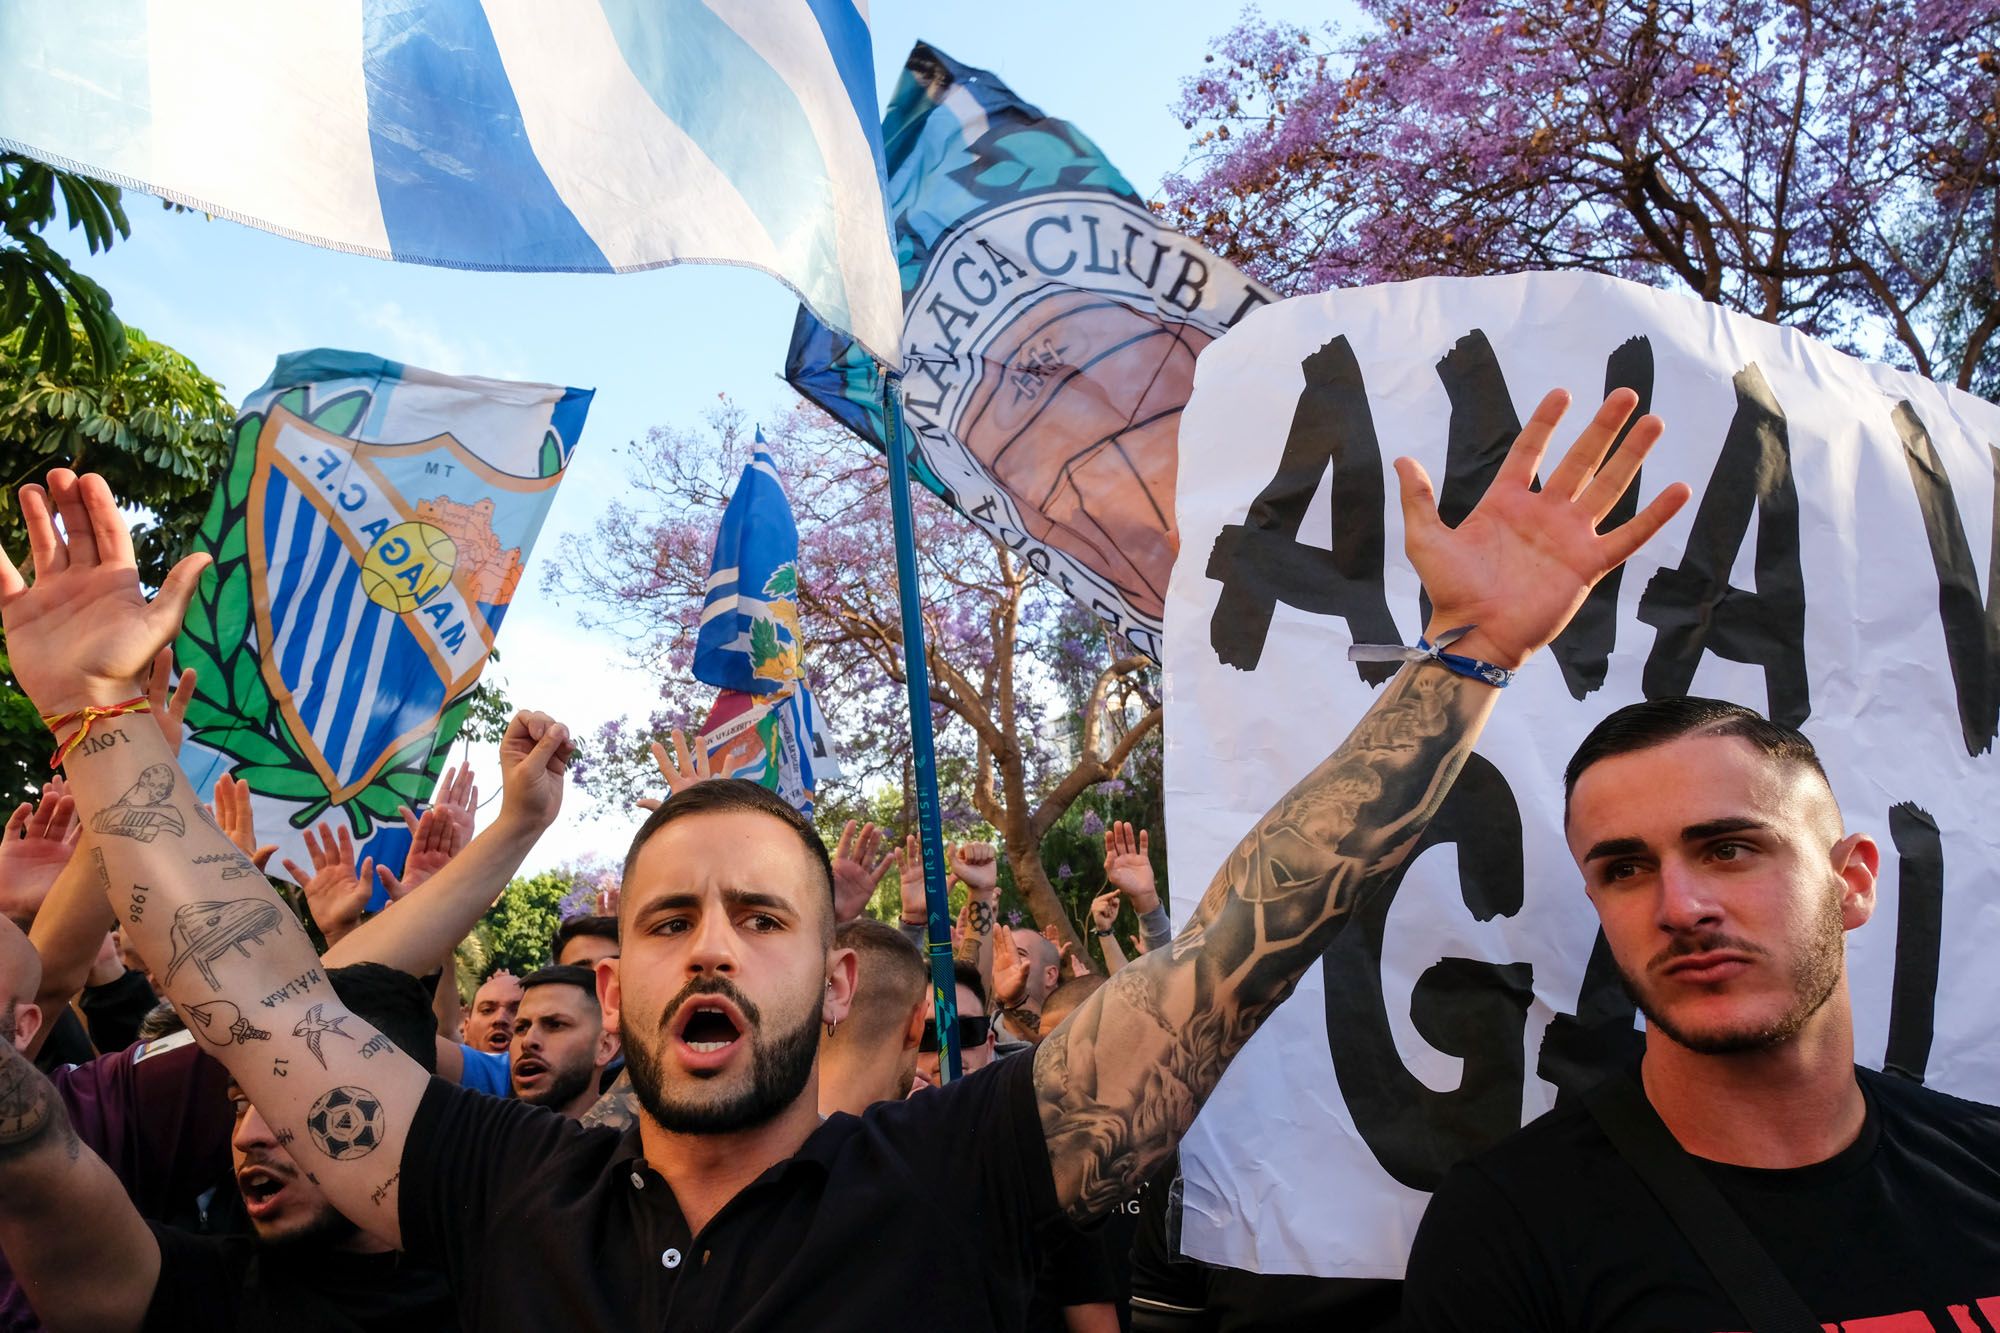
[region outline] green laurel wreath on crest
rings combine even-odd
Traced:
[[[215,563],[203,576],[175,646],[176,665],[197,671],[196,688],[185,718],[194,738],[232,759],[235,775],[257,793],[303,804],[289,819],[295,827],[307,828],[334,808],[331,793],[291,734],[264,679],[260,655],[252,641],[252,591],[247,528],[249,490],[256,472],[256,445],[268,414],[247,412],[236,424],[231,460],[193,547],[211,554]],[[446,706],[434,737],[416,740],[397,752],[367,787],[342,805],[356,837],[368,837],[378,822],[395,823],[400,805],[416,805],[431,790],[470,707],[470,692]],[[310,408],[306,388],[289,389],[274,403],[331,434],[350,438],[366,415],[372,394],[355,389]]]

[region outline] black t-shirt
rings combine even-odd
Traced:
[[[1063,1333],[1067,1326],[1062,1310],[1071,1306],[1113,1302],[1122,1312],[1125,1298],[1115,1273],[1109,1238],[1103,1226],[1078,1229],[1062,1223],[1047,1231],[1022,1329],[1027,1333]]]
[[[451,1333],[458,1328],[456,1305],[442,1274],[395,1253],[353,1254],[322,1248],[264,1247],[248,1236],[203,1236],[155,1224],[153,1229],[161,1248],[161,1271],[143,1328],[151,1333],[356,1333]]]
[[[1581,1106],[1554,1110],[1486,1153],[1454,1168],[1434,1197],[1417,1234],[1405,1284],[1404,1327],[1409,1330],[1678,1330],[1695,1333],[1740,1329],[1745,1324],[1682,1234]],[[1697,1160],[1820,1320],[1830,1327],[1896,1330],[2000,1328],[2000,1109],[1960,1100],[1862,1069],[1867,1118],[1855,1143],[1824,1162],[1792,1170],[1759,1170]]]
[[[969,1333],[1020,1328],[1040,1232],[1058,1211],[1028,1061],[1004,1061],[933,1092],[826,1119],[795,1155],[761,1174],[693,1236],[668,1186],[644,1161],[636,1129],[587,1128],[539,1107],[494,1099],[434,1079],[416,1113],[400,1166],[402,1235],[410,1256],[442,1267],[458,1297],[464,1326],[480,1330],[807,1330],[829,1333],[921,1326]]]

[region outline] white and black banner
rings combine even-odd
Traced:
[[[1553,1106],[1563,1074],[1631,1043],[1634,1020],[1561,835],[1561,769],[1584,734],[1611,709],[1647,697],[1691,693],[1734,699],[1802,728],[1819,747],[1850,828],[1872,832],[1885,852],[1875,919],[1848,937],[1859,1059],[1974,1099],[2000,1100],[2000,756],[2000,596],[1995,596],[2000,407],[1716,307],[1600,276],[1552,275],[1425,281],[1292,299],[1254,313],[1203,353],[1182,426],[1176,515],[1183,542],[1167,598],[1167,814],[1176,910],[1183,918],[1229,849],[1278,798],[1340,743],[1394,666],[1346,661],[1351,642],[1414,642],[1424,626],[1419,587],[1405,556],[1392,459],[1414,455],[1434,477],[1448,522],[1476,504],[1526,415],[1549,387],[1568,387],[1576,400],[1550,455],[1567,446],[1606,390],[1629,385],[1668,428],[1621,514],[1682,479],[1696,498],[1650,547],[1598,588],[1569,630],[1520,674],[1403,877],[1365,904],[1232,1068],[1184,1144],[1183,1248],[1194,1257],[1264,1272],[1398,1277],[1429,1193],[1447,1168]]]

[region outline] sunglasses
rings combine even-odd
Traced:
[[[963,1050],[983,1045],[988,1038],[991,1020],[985,1016],[960,1015],[957,1020],[959,1049]],[[940,1051],[935,1023],[927,1023],[924,1029],[920,1049],[924,1053],[935,1054]]]

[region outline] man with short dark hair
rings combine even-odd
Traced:
[[[593,972],[583,967],[558,965],[536,970],[520,980],[524,992],[511,1044],[510,1080],[515,1099],[548,1108],[573,1119],[580,1118],[597,1100],[601,1076],[620,1051],[618,1035],[605,1027]]]
[[[832,860],[810,823],[772,792],[740,780],[703,781],[672,796],[638,831],[621,880],[621,959],[597,964],[598,994],[622,1033],[639,1116],[626,1132],[595,1128],[436,1080],[395,1051],[367,1061],[358,1050],[374,1033],[324,986],[307,940],[260,877],[223,878],[231,844],[201,818],[166,740],[118,713],[154,652],[178,631],[207,557],[183,560],[147,603],[118,504],[101,478],[57,469],[19,493],[35,578],[0,558],[0,612],[15,680],[43,716],[96,715],[88,745],[72,748],[69,778],[113,905],[176,1002],[225,1001],[256,1014],[270,1042],[211,1041],[273,1126],[309,1141],[328,1198],[374,1236],[444,1265],[473,1327],[880,1330],[909,1315],[912,1271],[953,1275],[922,1287],[925,1322],[968,1330],[1020,1327],[1038,1238],[1058,1217],[1085,1226],[1122,1202],[1172,1151],[1236,1054],[1323,954],[1356,902],[1392,883],[1474,744],[1507,676],[1563,629],[1596,582],[1653,535],[1689,495],[1675,484],[1633,518],[1600,532],[1662,429],[1620,388],[1545,477],[1539,468],[1567,396],[1545,397],[1471,513],[1447,527],[1421,467],[1398,459],[1408,553],[1434,605],[1428,635],[1450,637],[1450,655],[1414,650],[1344,741],[1244,834],[1171,945],[1130,964],[1035,1049],[929,1093],[821,1120],[816,1093],[817,1032],[846,1018],[855,984],[854,953],[836,947]],[[551,717],[521,713],[501,741],[502,813],[423,888],[350,938],[388,920],[417,958],[442,956],[458,904],[507,881],[560,811],[570,733]],[[0,1047],[0,1159],[23,1174],[54,1170],[67,1155],[59,1119]],[[854,1263],[858,1236],[896,1263]]]
[[[876,1102],[908,1096],[913,1086],[919,1048],[930,1022],[929,975],[922,955],[898,929],[865,917],[843,923],[836,929],[835,946],[854,950],[857,971],[854,998],[846,1018],[825,1028],[819,1044],[819,1104],[822,1115],[842,1111],[858,1115]]]
[[[42,1321],[53,1328],[188,1330],[297,1333],[301,1330],[451,1330],[457,1326],[456,1305],[441,1271],[407,1261],[344,1216],[327,1199],[292,1133],[271,1126],[231,1079],[235,1124],[230,1143],[236,1189],[253,1235],[204,1235],[143,1219],[96,1154],[74,1140],[68,1158],[26,1171],[0,1160],[0,1239]],[[435,1022],[424,987],[404,974],[369,963],[328,972],[332,992],[350,1015],[376,1027],[377,1057],[394,1050],[428,1066],[434,1052]],[[262,1042],[254,1017],[233,1020],[235,1042]],[[320,1035],[345,1036],[338,1024],[326,1024]]]
[[[593,968],[600,959],[619,957],[619,934],[616,916],[592,914],[572,917],[562,922],[552,939],[551,954],[556,965],[570,965]]]
[[[1969,1328],[1974,1306],[1989,1324],[2000,1311],[2000,1112],[1855,1066],[1844,937],[1873,914],[1880,851],[1868,834],[1848,831],[1810,741],[1737,705],[1706,699],[1657,699],[1618,710],[1588,735],[1566,771],[1566,835],[1621,976],[1648,1021],[1638,1084],[1606,1083],[1452,1171],[1434,1197],[1414,1244],[1405,1285],[1405,1327],[1415,1330],[1721,1329],[1747,1326],[1744,1313],[1609,1135],[1606,1106],[1664,1128],[1655,1168],[1683,1171],[1709,1199],[1701,1229],[1722,1235],[1715,1213],[1734,1212],[1814,1322],[1847,1328]]]
[[[955,959],[953,966],[962,1072],[968,1075],[988,1066],[996,1057],[996,1040],[988,1012],[984,987],[976,964],[966,959]],[[940,1056],[935,1021],[926,1022],[920,1041],[916,1067],[916,1088],[937,1087],[940,1082]]]

